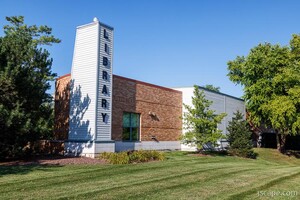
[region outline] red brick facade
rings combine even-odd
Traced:
[[[182,122],[181,118],[182,110],[182,93],[178,91],[126,78],[114,75],[113,77],[112,116],[112,140],[122,140],[122,133],[123,129],[122,124],[123,116],[123,112],[128,112],[139,113],[141,117],[140,137],[142,141],[153,141],[153,135],[157,141],[178,141],[181,134]],[[56,83],[55,104],[55,133],[59,139],[67,139],[68,132],[69,104],[69,94],[70,75],[66,75],[66,76],[59,78]]]
[[[141,117],[141,141],[153,141],[152,136],[159,141],[178,141],[181,134],[182,122],[180,118],[182,113],[182,93],[178,91],[130,79],[114,75],[113,80],[113,97],[112,118],[112,140],[121,140],[122,136],[122,120],[123,112],[128,112],[139,113]]]
[[[54,132],[55,138],[53,139],[59,140],[63,140],[68,139],[69,124],[68,119],[69,121],[69,110],[70,90],[70,86],[71,76],[72,75],[68,74],[66,75],[61,77],[56,80],[55,89],[55,115]]]

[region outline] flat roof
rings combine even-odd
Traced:
[[[89,26],[91,26],[97,24],[97,23],[101,25],[99,26],[105,26],[103,27],[107,28],[111,30],[114,30],[114,28],[106,24],[99,21],[95,21],[91,22],[87,24],[77,26],[76,28],[79,29]]]
[[[229,95],[224,93],[220,92],[213,91],[201,86],[197,85],[198,87],[206,91],[207,91],[217,94],[221,94],[228,97],[236,99],[241,101],[245,101],[243,99]]]
[[[63,75],[55,79],[58,80],[59,80],[69,76],[71,76],[71,74],[70,73]]]
[[[229,97],[240,101],[244,101],[243,99],[230,95],[225,93],[213,91],[201,86],[197,85],[195,85],[199,88],[206,91],[217,94]],[[183,87],[173,87],[174,89],[185,88],[191,88],[194,86],[187,86]]]

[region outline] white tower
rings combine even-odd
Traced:
[[[74,154],[93,157],[100,152],[113,152],[115,148],[114,141],[111,140],[112,98],[112,78],[113,32],[113,28],[102,23],[95,17],[92,23],[77,27],[71,75],[70,113],[69,126],[69,133],[68,140],[65,144],[66,152]]]

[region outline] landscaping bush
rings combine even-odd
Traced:
[[[105,152],[101,154],[100,157],[101,158],[106,160],[110,162],[108,163],[115,164],[128,164],[129,162],[129,158],[127,152],[114,153],[110,152]]]
[[[149,158],[146,152],[147,151],[141,150],[139,151],[135,151],[129,152],[129,158],[131,162],[132,163],[145,162],[149,161]]]
[[[165,154],[162,152],[152,150],[150,153],[151,156],[153,160],[157,160],[161,161],[165,160]]]
[[[145,151],[147,150],[141,150],[137,151],[130,151],[115,153],[103,152],[105,153],[100,154],[100,158],[107,160],[109,163],[114,164],[121,164],[136,163],[147,162],[156,160],[161,161],[165,159],[165,154],[162,152],[157,151],[153,150]]]

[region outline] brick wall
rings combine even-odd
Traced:
[[[64,140],[68,139],[69,123],[69,108],[70,90],[70,86],[71,76],[72,75],[68,74],[66,75],[61,77],[56,80],[55,89],[55,118],[54,131],[55,139],[58,140]]]
[[[177,141],[181,135],[182,121],[180,118],[182,113],[182,92],[138,81],[114,75],[113,80],[112,124],[112,140],[122,140],[122,129],[123,112],[132,112],[141,114],[141,141],[153,141],[152,136],[154,136],[159,141]],[[68,122],[69,118],[69,113],[70,83],[71,77],[68,73],[68,75],[61,77],[56,81],[55,104],[55,139],[68,139],[68,134],[69,126]],[[149,112],[156,115],[149,115]]]
[[[112,117],[113,115],[112,124],[112,140],[121,140],[122,136],[122,120],[123,112],[132,112],[141,114],[141,141],[153,141],[152,136],[154,136],[159,141],[174,141],[178,140],[181,134],[182,122],[180,118],[182,113],[182,93],[174,90],[126,78],[114,75],[113,80],[113,100]],[[149,115],[149,112],[156,115]]]

